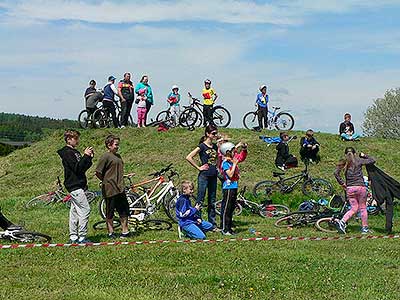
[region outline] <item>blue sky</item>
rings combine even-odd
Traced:
[[[123,72],[130,71],[136,83],[143,74],[148,74],[154,91],[156,104],[153,113],[166,107],[165,98],[173,84],[179,84],[183,96],[188,91],[199,96],[204,78],[211,78],[223,104],[233,112],[233,125],[240,126],[243,113],[253,109],[258,86],[265,83],[269,88],[271,104],[290,110],[296,118],[296,128],[335,132],[344,112],[352,113],[354,122],[359,129],[365,111],[375,98],[382,97],[386,90],[400,86],[400,0],[365,1],[357,0],[325,1],[306,0],[256,1],[134,1],[66,1],[58,0],[0,1],[0,78],[3,84],[0,111],[13,112],[62,118],[75,118],[83,107],[82,94],[90,79],[95,78],[99,87],[103,87],[109,74],[121,79]],[[187,103],[187,98],[183,97],[183,104]]]

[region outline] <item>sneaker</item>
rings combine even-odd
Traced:
[[[344,222],[341,220],[340,220],[335,223],[336,229],[337,229],[339,233],[344,234],[346,234],[346,226],[345,222]]]
[[[130,235],[130,233],[128,232],[126,233],[121,233],[120,237],[121,239],[125,239],[129,237]]]
[[[361,230],[361,234],[366,234],[371,233],[371,232],[368,227],[369,226],[364,226],[366,227],[362,227]]]
[[[221,229],[217,227],[214,227],[212,230],[212,232],[221,232]]]
[[[221,234],[227,236],[232,236],[233,234],[232,233],[228,231],[228,232],[221,231]]]
[[[109,239],[114,240],[116,239],[116,235],[113,233],[109,233],[108,236]]]
[[[285,167],[283,166],[278,166],[276,167],[283,171],[285,171]]]
[[[237,233],[235,231],[231,230],[228,232],[232,235],[237,235]]]
[[[71,238],[68,242],[68,244],[78,244],[79,243],[78,240],[71,240]]]
[[[83,240],[78,240],[78,243],[81,244],[91,243],[93,242],[86,238],[81,239]]]
[[[121,127],[120,125],[120,129],[124,129],[125,127],[123,124]]]

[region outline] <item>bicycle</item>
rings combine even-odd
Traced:
[[[245,198],[246,186],[241,190],[240,190],[238,194],[235,208],[234,213],[235,216],[239,216],[242,212],[243,208],[250,210],[254,214],[260,215],[261,217],[268,218],[273,218],[288,214],[290,210],[287,206],[278,204],[272,204],[267,202],[265,203],[258,203],[250,201]],[[216,201],[216,212],[219,216],[221,213],[222,201]]]
[[[175,198],[176,199],[179,195],[179,194],[173,183],[172,179],[177,176],[179,177],[179,174],[172,169],[172,163],[166,167],[156,172],[148,175],[154,178],[145,180],[135,184],[132,184],[131,177],[127,177],[130,183],[125,190],[128,200],[130,213],[129,214],[129,218],[135,218],[140,221],[144,220],[155,213],[163,206],[167,216],[175,222],[175,207],[169,207],[169,203]],[[99,212],[104,220],[106,217],[106,208],[105,199],[103,198],[99,204]],[[151,187],[147,187],[150,183]]]
[[[92,119],[93,125],[96,128],[110,128],[113,124],[112,118],[111,114],[108,109],[103,107],[103,105],[100,105],[94,112],[92,115]],[[115,105],[116,109],[117,117],[119,123],[121,123],[122,115],[122,110],[120,105],[118,101],[113,101]],[[130,114],[128,118],[128,126],[135,127],[136,125],[133,118],[131,114]]]
[[[0,239],[11,241],[15,241],[19,242],[28,243],[32,242],[47,243],[51,241],[51,237],[47,235],[38,232],[34,232],[25,230],[22,226],[15,225],[4,216],[0,209],[0,218],[4,224],[6,224],[7,228],[3,228],[4,231],[0,231]]]
[[[172,113],[170,107],[169,109],[159,112],[157,116],[156,117],[156,121],[158,124],[162,122],[166,124],[169,128],[173,128],[179,126],[180,112],[178,113],[174,111]]]
[[[272,106],[273,111],[269,110],[267,115],[268,119],[268,130],[272,130],[274,126],[277,130],[284,131],[282,130],[288,131],[293,129],[295,123],[294,118],[291,114],[286,111],[278,111],[282,108],[276,106]],[[246,129],[253,130],[259,130],[263,129],[259,127],[258,118],[258,108],[256,111],[252,111],[245,114],[243,118],[243,124]]]
[[[129,217],[128,220],[128,224],[130,232],[138,232],[148,230],[169,230],[172,228],[172,224],[169,222],[164,220],[154,219],[143,220],[139,220],[133,217]],[[105,220],[104,220],[97,222],[93,225],[93,229],[98,230],[105,230],[107,229],[107,225]],[[113,223],[113,228],[115,229],[120,228],[121,224],[120,220],[114,218]]]
[[[188,95],[190,99],[190,106],[182,106],[185,108],[182,112],[179,117],[179,124],[183,127],[201,127],[203,123],[203,106],[199,99],[193,97],[189,91]],[[221,105],[217,105],[212,108],[213,122],[217,127],[228,127],[231,121],[231,115],[229,111]]]
[[[55,203],[65,203],[69,208],[72,195],[66,193],[63,188],[61,182],[60,177],[57,175],[56,190],[35,197],[28,201],[25,205],[25,209],[30,209],[34,207],[42,206],[46,206]],[[85,190],[85,194],[87,199],[90,204],[101,194],[101,192]]]
[[[303,194],[312,198],[330,197],[333,193],[333,187],[330,182],[324,179],[320,178],[313,178],[309,173],[308,167],[308,163],[305,163],[305,169],[298,174],[285,178],[285,173],[281,172],[272,172],[273,177],[278,177],[279,179],[275,181],[271,180],[267,180],[259,182],[255,185],[253,191],[253,195],[258,198],[264,196],[269,199],[274,196],[274,193],[286,194],[292,192],[297,185],[303,182],[301,188]]]

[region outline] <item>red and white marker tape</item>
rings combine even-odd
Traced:
[[[77,244],[57,243],[35,244],[14,244],[4,245],[0,244],[0,249],[34,248],[48,248],[89,247],[108,246],[131,245],[156,244],[178,244],[201,243],[219,243],[234,242],[257,241],[326,241],[349,240],[361,240],[384,239],[396,239],[400,238],[400,235],[381,235],[377,236],[367,235],[361,235],[359,236],[345,236],[323,237],[297,237],[293,236],[261,237],[241,238],[219,239],[193,240],[155,240],[147,241],[105,242],[93,243]]]

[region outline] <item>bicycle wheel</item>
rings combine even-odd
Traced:
[[[261,199],[262,201],[269,200],[276,194],[281,192],[280,186],[279,186],[277,182],[268,180],[264,181],[262,181],[256,184],[253,189],[253,195],[256,197]]]
[[[164,199],[163,201],[163,205],[167,216],[175,223],[178,223],[178,220],[176,216],[176,202],[179,196],[179,194],[177,191],[173,194],[167,194]],[[168,199],[167,197],[168,195]]]
[[[199,114],[194,108],[190,107],[188,108],[186,108],[181,114],[179,118],[179,124],[183,127],[192,127],[196,126],[197,122],[199,118]]]
[[[286,228],[291,227],[289,228],[304,226],[315,223],[316,221],[316,212],[303,211],[300,211],[296,212],[290,213],[280,218],[276,221],[274,225],[279,228]]]
[[[136,127],[137,125],[134,121],[132,115],[129,115],[128,119],[128,123],[127,126],[132,127]],[[121,123],[122,119],[122,115],[121,112],[118,112],[117,119],[118,117],[119,123],[119,124],[123,124]]]
[[[289,113],[283,112],[282,113],[278,113],[274,120],[275,128],[278,130],[285,130],[287,131],[293,129],[294,125],[294,119]]]
[[[236,204],[234,212],[234,216],[239,216],[242,212],[243,208],[242,208],[241,204],[237,203]],[[222,201],[218,201],[215,203],[216,207],[216,211],[217,215],[221,215],[222,203]]]
[[[93,114],[93,126],[96,128],[107,128],[111,125],[109,117],[107,112],[101,108],[99,109],[97,109]]]
[[[263,217],[266,218],[280,218],[290,213],[290,209],[286,206],[285,205],[273,204],[265,204],[267,205],[262,205],[260,208],[259,214]]]
[[[96,230],[107,230],[107,227],[106,220],[102,220],[102,221],[97,222],[93,225],[93,229]],[[114,219],[113,222],[113,228],[115,229],[121,226],[121,224],[120,220],[116,219]]]
[[[257,113],[255,112],[249,112],[245,114],[243,118],[243,124],[246,129],[253,130],[259,126],[257,115]]]
[[[36,197],[28,201],[25,205],[25,209],[30,209],[36,207],[43,207],[51,203],[55,200],[57,196],[56,193],[48,193]]]
[[[305,181],[302,186],[302,191],[304,195],[308,196],[312,199],[317,199],[331,196],[333,193],[333,188],[331,184],[331,183],[326,180],[319,178],[313,178],[315,179],[310,179]]]
[[[46,243],[50,242],[52,238],[49,236],[41,233],[35,232],[23,231],[19,231],[17,232],[13,232],[12,234],[15,239],[20,242],[29,243],[35,242],[42,243]]]
[[[228,110],[225,108],[221,106],[217,106],[213,108],[213,120],[214,124],[218,127],[228,127],[231,121],[231,116]]]
[[[329,233],[336,233],[338,232],[335,225],[336,222],[335,221],[332,217],[327,217],[317,220],[317,222],[315,224],[316,228],[321,231]]]
[[[143,199],[139,199],[139,195],[131,193],[127,195],[129,206],[129,218],[134,218],[140,221],[142,221],[145,217],[147,212],[147,208],[146,204]]]
[[[164,220],[152,219],[151,220],[147,220],[143,221],[143,225],[145,230],[168,230],[172,228],[172,224],[169,222]]]
[[[78,116],[78,121],[79,125],[82,129],[86,129],[90,127],[92,122],[91,114],[85,109],[86,110],[82,110]]]

